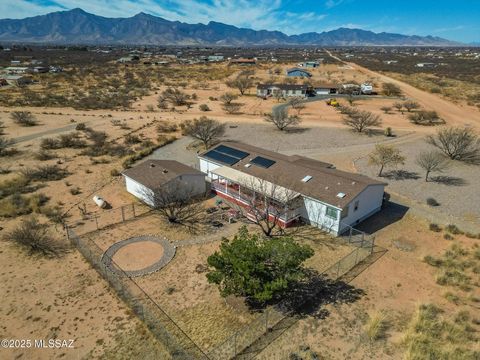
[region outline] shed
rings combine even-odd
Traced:
[[[139,199],[150,206],[154,206],[153,198],[153,194],[163,189],[167,189],[170,186],[175,186],[176,191],[183,191],[188,192],[188,195],[193,197],[205,195],[207,188],[206,183],[205,174],[198,170],[174,160],[148,160],[132,168],[125,170],[122,174],[125,179],[126,190]]]

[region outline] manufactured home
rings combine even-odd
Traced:
[[[284,98],[291,97],[305,97],[309,95],[310,91],[310,87],[306,85],[284,84],[259,84],[257,87],[257,96],[260,97],[266,98],[271,96],[275,97],[279,96]]]
[[[285,155],[237,142],[223,142],[199,155],[200,170],[207,175],[211,185],[211,190],[224,199],[245,209],[248,219],[252,201],[269,198],[268,204],[274,203],[276,208],[285,210],[277,220],[282,227],[288,227],[300,221],[319,227],[335,235],[342,233],[380,210],[383,202],[385,183],[357,174],[337,170],[330,164],[297,155]]]
[[[289,77],[304,77],[308,78],[312,77],[312,74],[309,72],[303,69],[299,68],[291,68],[286,71],[286,75]]]
[[[188,196],[204,196],[207,190],[205,174],[198,170],[173,160],[148,160],[129,169],[125,170],[122,174],[125,180],[126,190],[143,202],[151,206],[155,206],[155,194],[163,189],[167,189],[168,187],[175,186],[175,191],[183,191],[188,192]]]

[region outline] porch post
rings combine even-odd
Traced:
[[[225,184],[225,191],[227,195],[228,193],[228,184],[226,179],[225,178],[221,178],[224,180]]]

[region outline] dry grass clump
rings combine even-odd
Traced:
[[[64,178],[70,174],[66,169],[62,168],[57,165],[42,165],[35,168],[26,169],[22,169],[21,173],[24,177],[30,181],[55,181],[60,180]]]
[[[42,206],[46,204],[49,198],[42,194],[36,194],[29,196],[22,195],[18,193],[14,194],[1,200],[0,201],[0,217],[15,217],[17,216],[31,214],[32,212],[36,213],[40,213]]]
[[[364,330],[367,337],[371,342],[381,339],[385,337],[388,326],[388,322],[386,314],[381,311],[370,316],[365,326]]]
[[[447,319],[440,308],[431,304],[422,304],[418,308],[413,316],[407,329],[404,334],[403,343],[406,349],[405,359],[410,360],[437,359],[474,359],[478,357],[478,351],[474,350],[474,345],[478,340],[475,329],[473,328],[470,320],[470,316],[467,312],[463,311],[458,314],[453,322]]]
[[[439,285],[457,287],[464,291],[470,291],[474,285],[479,285],[473,280],[477,278],[480,271],[480,250],[477,248],[473,251],[463,248],[459,244],[454,244],[445,252],[443,256],[439,258],[435,258],[431,256],[425,256],[424,261],[430,265],[439,268],[440,271],[436,280]]]

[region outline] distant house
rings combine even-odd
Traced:
[[[346,83],[348,84],[342,84],[339,88],[339,93],[342,94],[346,94],[359,95],[361,92],[361,86],[360,86],[356,84]]]
[[[32,78],[20,75],[7,75],[3,77],[10,85],[23,86],[31,84],[33,82]]]
[[[148,205],[154,206],[154,194],[161,189],[165,189],[171,186],[175,186],[175,191],[188,191],[188,195],[195,196],[200,196],[205,194],[207,189],[206,185],[205,174],[198,170],[173,160],[148,160],[132,168],[123,171],[122,175],[124,175],[126,190],[130,193]]]
[[[50,69],[48,68],[50,67],[41,66],[37,66],[33,68],[33,72],[36,73],[48,73]]]
[[[307,71],[300,68],[291,68],[286,71],[286,75],[290,77],[305,77],[309,78],[313,75],[311,73]]]
[[[319,84],[321,85],[314,86],[314,91],[316,95],[322,95],[335,94],[338,92],[338,88],[337,85],[333,84]]]
[[[303,67],[308,68],[315,68],[319,66],[319,62],[315,61],[307,61],[303,63]]]
[[[224,60],[224,56],[222,55],[211,55],[207,57],[207,61],[210,62],[220,62]]]
[[[373,85],[369,83],[362,83],[360,87],[361,93],[364,94],[369,95],[373,93]]]
[[[421,68],[435,68],[436,66],[436,64],[434,63],[418,63],[414,66]]]
[[[256,63],[256,59],[250,58],[238,58],[236,59],[231,59],[229,62],[229,64],[234,65],[255,65]]]
[[[281,227],[288,227],[302,221],[325,230],[335,235],[340,234],[379,211],[382,207],[385,183],[357,174],[337,170],[330,164],[298,155],[285,155],[245,144],[234,142],[224,142],[199,155],[200,168],[211,181],[211,189],[220,197],[245,209],[247,219],[254,221],[252,201],[263,199],[271,206],[269,214],[275,213],[276,207],[281,215],[275,219]],[[262,202],[258,201],[259,207]]]
[[[3,70],[7,73],[12,74],[24,74],[28,72],[29,68],[27,67],[22,67],[13,66],[9,67],[7,67]]]
[[[257,87],[257,96],[265,98],[267,97],[274,96],[272,97],[280,96],[285,98],[290,97],[304,97],[308,96],[310,88],[308,85],[283,84],[282,84],[259,84]]]

